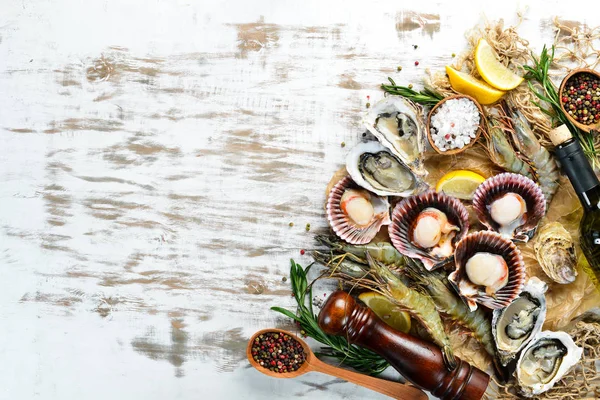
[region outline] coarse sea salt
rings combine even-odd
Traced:
[[[438,107],[430,122],[430,129],[431,137],[436,147],[442,152],[453,149],[462,148],[467,145],[476,137],[476,133],[480,123],[480,116],[479,111],[475,103],[469,99],[465,98],[451,99],[446,101]]]

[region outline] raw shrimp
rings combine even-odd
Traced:
[[[518,156],[508,140],[503,129],[502,124],[496,117],[490,115],[487,119],[488,132],[484,131],[487,141],[487,145],[486,149],[492,161],[497,165],[507,171],[520,174],[532,179],[534,178],[529,165]]]
[[[537,176],[537,180],[546,198],[547,205],[549,205],[552,198],[558,188],[559,173],[557,165],[554,159],[547,149],[541,145],[523,114],[517,109],[511,107],[509,108],[514,130],[511,132],[516,149],[523,154],[530,161],[535,173]]]
[[[332,251],[340,253],[350,253],[362,259],[362,264],[367,264],[366,254],[367,252],[377,260],[388,265],[398,266],[403,265],[405,261],[403,256],[395,249],[391,243],[387,242],[383,242],[371,243],[363,245],[351,245],[345,242],[340,241],[335,237],[330,237],[323,235],[317,235],[316,239],[319,243],[328,247]]]

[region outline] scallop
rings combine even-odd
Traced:
[[[525,274],[525,268],[522,256],[515,244],[504,238],[498,233],[487,231],[482,231],[466,235],[457,245],[454,256],[455,260],[455,270],[447,277],[472,311],[477,309],[479,303],[491,309],[499,309],[507,306],[520,294],[524,286]]]
[[[522,394],[527,397],[531,397],[545,392],[552,388],[566,373],[578,363],[581,358],[583,353],[583,349],[577,346],[569,335],[564,332],[545,331],[538,334],[523,350],[518,360],[516,368],[517,380]]]
[[[387,225],[391,222],[389,211],[390,206],[386,197],[381,197],[362,188],[355,183],[350,176],[346,176],[331,189],[328,199],[326,209],[327,217],[331,227],[338,237],[352,244],[365,244],[370,242],[376,235],[383,225]]]
[[[429,191],[415,196],[408,197],[397,203],[392,213],[392,222],[389,228],[389,232],[392,243],[399,252],[410,257],[420,259],[428,270],[437,269],[451,262],[456,244],[459,240],[467,234],[469,227],[468,212],[464,206],[458,199],[433,191]]]
[[[546,211],[546,201],[541,189],[534,181],[521,175],[512,173],[503,173],[490,178],[483,182],[477,189],[473,197],[473,207],[480,221],[489,229],[497,232],[505,237],[518,242],[527,242],[534,234],[537,226]]]
[[[423,166],[423,155],[426,138],[425,132],[426,126],[422,107],[401,96],[388,96],[371,107],[363,120],[365,126],[378,140],[419,176],[424,176],[428,173]]]
[[[537,333],[541,331],[545,318],[547,310],[545,295],[547,289],[547,285],[536,277],[532,277],[527,283],[520,295],[511,302],[506,308],[494,310],[492,320],[492,331],[498,352],[501,364],[505,366],[534,338]]]
[[[381,196],[399,196],[406,197],[424,189],[427,185],[419,178],[395,155],[387,148],[376,141],[361,142],[349,152],[346,158],[346,168],[351,177],[357,184],[366,189]]]

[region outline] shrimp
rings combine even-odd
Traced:
[[[330,250],[340,253],[350,253],[360,258],[363,264],[368,264],[366,257],[367,252],[377,260],[386,264],[398,267],[404,264],[405,260],[403,256],[395,249],[391,243],[385,242],[370,243],[363,245],[350,245],[337,239],[323,235],[317,235],[316,239],[319,243],[329,247]]]
[[[517,109],[511,107],[509,108],[514,130],[511,132],[516,149],[529,159],[536,175],[537,175],[537,180],[546,198],[547,205],[549,205],[552,198],[558,188],[559,174],[556,162],[546,148],[542,146],[536,137],[524,115]]]
[[[532,179],[534,178],[529,165],[519,157],[509,142],[503,130],[501,122],[494,116],[489,115],[487,119],[487,132],[484,131],[487,141],[487,145],[486,149],[490,157],[492,162],[507,171],[520,174]]]
[[[457,363],[451,347],[449,338],[444,328],[444,326],[435,304],[431,297],[419,291],[412,289],[407,286],[384,264],[377,261],[367,252],[367,259],[369,263],[371,272],[378,283],[376,287],[379,292],[400,308],[408,312],[425,327],[435,343],[441,348],[445,364],[450,371],[456,368]]]
[[[331,277],[340,279],[343,283],[368,289],[376,292],[384,296],[401,310],[409,312],[413,318],[420,322],[430,335],[435,343],[441,347],[446,366],[451,370],[455,368],[457,364],[447,335],[442,321],[435,304],[429,295],[410,288],[391,271],[386,265],[375,260],[368,251],[365,251],[367,265],[356,261],[361,259],[350,252],[338,255],[313,252],[314,259],[326,266],[329,271],[324,273]]]

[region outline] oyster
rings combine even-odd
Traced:
[[[524,284],[525,276],[525,268],[522,256],[515,244],[495,232],[481,231],[467,235],[456,245],[455,255],[455,263],[456,269],[448,276],[449,280],[472,311],[477,309],[477,302],[491,309],[499,309],[507,306],[520,294]]]
[[[423,166],[423,153],[425,149],[425,122],[422,107],[401,96],[388,96],[371,107],[363,120],[365,126],[384,146],[388,148],[418,175],[423,176],[428,175]]]
[[[356,184],[350,176],[346,176],[331,189],[328,199],[326,208],[327,218],[334,232],[342,239],[352,244],[365,244],[370,242],[375,236],[382,226],[390,223],[389,204],[386,197],[382,197],[363,189]]]
[[[554,386],[581,358],[583,353],[583,349],[575,345],[571,337],[565,332],[559,332],[545,331],[538,334],[523,350],[516,365],[517,378],[521,391],[526,397],[531,397],[545,392]]]
[[[500,233],[505,237],[520,242],[526,242],[532,237],[539,222],[545,214],[546,208],[546,201],[541,189],[534,181],[522,175],[511,173],[503,173],[487,179],[477,189],[473,197],[473,207],[480,221],[490,229]]]
[[[543,226],[539,231],[534,244],[534,249],[536,257],[540,265],[547,276],[557,283],[566,284],[573,282],[577,276],[577,272],[576,268],[577,262],[574,243],[570,234],[559,222],[553,222]]]
[[[376,141],[361,142],[351,150],[347,156],[346,161],[346,168],[351,177],[357,184],[366,189],[381,196],[408,196],[413,194],[422,187],[426,186],[422,180],[416,177],[412,171],[396,156],[387,148]]]
[[[529,342],[542,328],[545,319],[547,308],[544,294],[547,289],[547,285],[536,277],[532,277],[528,282],[519,296],[514,300],[504,309],[497,309],[493,311],[492,326],[492,331],[498,352],[501,364],[506,366]]]
[[[429,191],[424,193],[406,198],[397,204],[392,213],[392,223],[389,228],[389,234],[393,245],[401,253],[407,256],[420,259],[429,271],[443,266],[450,262],[457,242],[467,234],[469,227],[468,212],[462,203],[458,200],[445,194]]]

